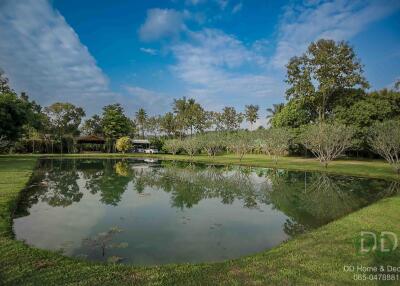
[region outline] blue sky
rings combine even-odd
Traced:
[[[0,67],[6,72],[15,90],[27,92],[42,105],[47,105],[55,101],[68,101],[84,107],[89,115],[100,112],[105,104],[120,102],[131,116],[139,107],[143,107],[151,114],[161,113],[170,109],[173,98],[184,96],[193,97],[208,109],[219,110],[224,106],[234,106],[241,111],[246,104],[259,104],[263,118],[266,108],[272,104],[284,101],[285,82],[285,65],[291,56],[302,54],[310,42],[320,38],[349,41],[365,66],[365,74],[374,89],[390,87],[400,75],[400,1],[388,0],[353,1],[347,0],[319,1],[205,0],[137,1],[121,0],[116,1],[40,0],[0,0]],[[262,117],[258,124],[265,124]]]

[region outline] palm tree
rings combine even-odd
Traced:
[[[266,110],[269,114],[265,117],[269,120],[270,120],[283,109],[284,105],[284,103],[280,103],[276,104],[273,104],[273,108],[267,108]]]
[[[147,119],[147,115],[146,111],[142,108],[141,108],[136,112],[135,117],[137,123],[140,127],[140,128],[142,135],[143,140],[144,138],[144,134],[146,121]]]
[[[246,121],[250,123],[251,130],[253,126],[253,125],[259,117],[258,116],[259,106],[257,105],[246,105],[245,108],[245,115]]]

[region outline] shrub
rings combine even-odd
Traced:
[[[119,138],[116,142],[116,148],[118,151],[123,153],[123,154],[129,150],[132,146],[131,139],[127,136],[126,136]]]

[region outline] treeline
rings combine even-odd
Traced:
[[[105,139],[107,144],[101,151],[114,152],[117,139],[123,137],[150,138],[159,149],[163,148],[166,139],[165,149],[173,151],[172,145],[180,145],[180,150],[192,155],[201,150],[212,154],[214,149],[243,154],[263,148],[266,153],[315,154],[323,163],[343,154],[372,157],[379,154],[393,164],[399,160],[400,136],[398,132],[400,115],[400,82],[396,83],[392,89],[368,92],[369,84],[363,74],[363,67],[352,47],[345,42],[337,42],[323,39],[310,44],[305,54],[291,58],[287,66],[286,82],[288,87],[286,91],[286,102],[267,109],[268,130],[254,130],[253,125],[259,118],[259,106],[254,104],[246,105],[244,111],[240,112],[233,107],[227,106],[219,112],[206,110],[193,99],[184,97],[173,101],[172,110],[162,115],[150,116],[142,107],[136,112],[134,118],[129,118],[119,103],[105,106],[100,114],[85,119],[85,110],[70,103],[56,103],[44,108],[28,98],[26,94],[17,95],[9,86],[6,78],[0,73],[0,149],[4,152],[41,152],[56,153],[77,151],[75,141],[78,135],[96,135]],[[321,150],[315,151],[313,139],[324,133],[329,133],[330,137],[323,137],[326,145],[333,144],[334,156]],[[272,133],[285,139],[290,137],[289,144],[282,142],[285,151],[266,151],[267,147],[261,145],[275,145]],[[192,138],[197,138],[205,144],[209,141],[223,146],[205,148],[195,148]],[[243,143],[241,147],[229,144],[233,142],[252,142],[250,147]],[[241,127],[246,120],[251,132],[245,132]],[[375,146],[378,138],[382,140],[379,147]],[[381,134],[383,130],[388,131],[387,135]],[[264,142],[257,147],[255,142]],[[201,139],[209,137],[213,139]]]

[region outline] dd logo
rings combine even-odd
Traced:
[[[388,231],[381,232],[379,238],[375,233],[366,231],[362,231],[360,232],[361,238],[361,244],[360,249],[361,253],[369,253],[369,252],[377,250],[379,244],[379,250],[382,252],[387,252],[394,251],[398,246],[398,239],[396,234],[392,232],[386,232]]]

